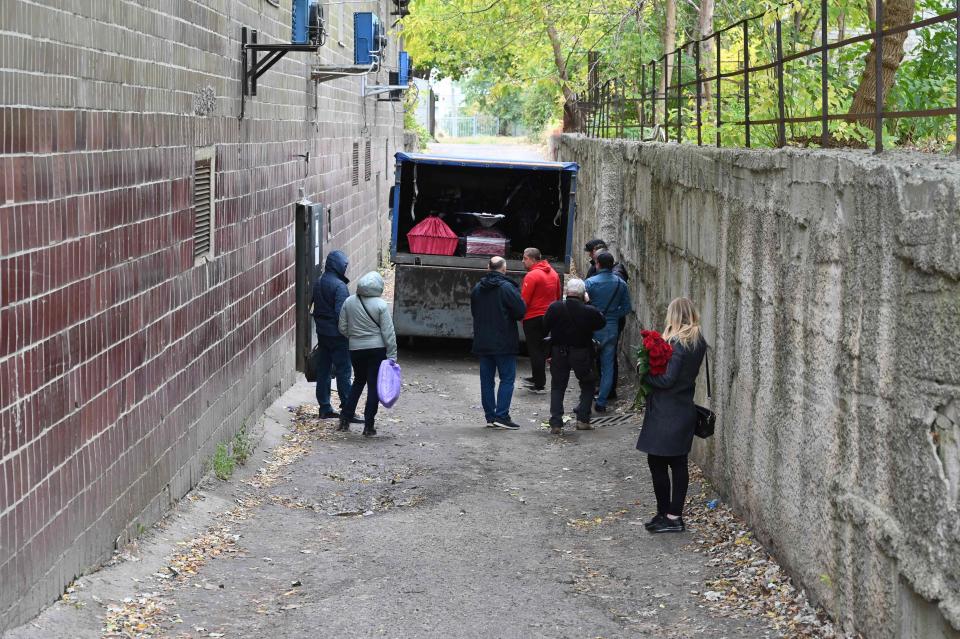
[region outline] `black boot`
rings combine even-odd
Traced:
[[[377,435],[377,431],[373,425],[365,426],[363,433],[362,433],[364,437],[372,437]]]
[[[341,414],[339,420],[339,424],[337,428],[337,432],[348,432],[351,422],[350,418]]]

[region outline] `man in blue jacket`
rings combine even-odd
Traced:
[[[628,287],[623,279],[613,274],[614,256],[608,252],[600,252],[596,258],[598,273],[586,280],[586,288],[591,303],[603,313],[605,318],[605,326],[593,335],[601,344],[601,371],[600,384],[595,407],[597,412],[606,412],[607,401],[613,384],[620,319],[633,311]]]
[[[474,288],[471,295],[471,309],[473,320],[474,337],[472,352],[480,357],[481,399],[488,427],[516,430],[520,426],[512,421],[509,412],[516,375],[516,356],[519,351],[518,322],[523,319],[526,309],[517,284],[506,276],[506,262],[503,257],[495,256],[490,259],[488,266],[489,271]],[[495,394],[495,374],[499,374],[500,384]]]
[[[351,390],[351,364],[348,339],[339,333],[338,322],[341,309],[349,294],[347,285],[349,281],[345,275],[349,261],[343,252],[336,250],[327,255],[323,275],[315,281],[312,290],[312,306],[318,344],[316,394],[320,418],[338,418],[340,414],[333,410],[331,403],[331,365],[335,371],[341,408],[346,402]],[[363,423],[359,418],[353,418],[353,423]]]

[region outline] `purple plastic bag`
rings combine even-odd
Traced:
[[[381,362],[378,373],[377,388],[380,403],[386,408],[390,408],[396,403],[399,398],[402,385],[401,367],[394,360],[390,359],[386,359]]]

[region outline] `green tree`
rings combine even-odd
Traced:
[[[576,130],[580,123],[579,96],[585,91],[587,51],[601,49],[610,37],[638,27],[634,18],[649,4],[646,0],[461,0],[415,0],[405,26],[406,46],[418,63],[432,67],[444,75],[459,79],[474,69],[486,70],[497,82],[529,87],[545,82],[550,83],[562,98],[555,108],[561,112],[565,130]]]

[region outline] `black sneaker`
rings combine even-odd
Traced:
[[[534,377],[530,376],[532,377],[524,377],[523,380],[525,383],[530,384],[532,385],[535,381]]]
[[[654,526],[658,524],[661,520],[665,518],[665,515],[659,513],[654,516],[651,520],[645,523],[644,526],[648,531]]]
[[[531,393],[538,394],[542,394],[546,392],[545,386],[537,386],[530,384],[525,387],[527,391]]]
[[[357,424],[365,424],[364,419],[358,416],[354,415],[351,419],[350,417],[350,423]]]
[[[321,419],[326,419],[339,418],[340,414],[335,411],[332,410],[328,411],[320,412],[318,416]]]
[[[664,516],[660,521],[652,525],[648,530],[652,533],[677,533],[685,531],[685,525],[682,518],[671,519],[671,518]]]
[[[507,418],[495,418],[493,423],[495,427],[503,429],[516,430],[520,428],[520,425],[515,423],[511,419]]]
[[[365,437],[372,437],[377,435],[377,430],[372,426],[368,427],[365,427],[362,434]]]
[[[595,412],[600,413],[605,413],[607,412],[607,408],[606,406],[602,406],[598,404],[595,404],[594,409]]]

